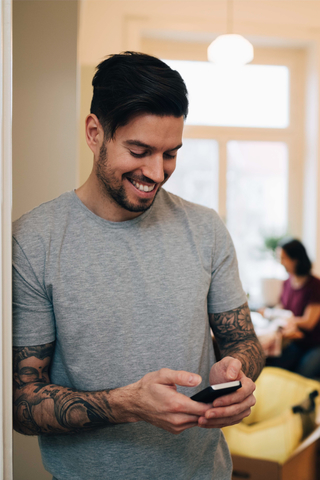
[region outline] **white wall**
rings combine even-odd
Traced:
[[[13,219],[41,203],[51,199],[66,191],[76,187],[77,175],[77,52],[78,0],[48,0],[44,1],[14,0],[13,5]],[[53,477],[43,469],[36,437],[27,437],[14,433],[14,480],[48,480]]]

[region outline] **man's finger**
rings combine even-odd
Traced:
[[[215,407],[207,411],[205,415],[206,418],[218,418],[229,417],[241,414],[245,410],[254,406],[256,402],[255,396],[249,395],[242,403],[231,404],[227,406]]]
[[[211,384],[221,383],[231,381],[238,379],[242,367],[241,363],[238,359],[228,356],[218,362],[214,364],[210,371],[210,375],[209,379]]]
[[[239,423],[242,419],[250,415],[251,411],[252,410],[248,409],[241,413],[241,414],[230,417],[226,417],[213,419],[207,419],[203,417],[202,416],[199,420],[198,425],[203,428],[221,428]]]
[[[200,384],[202,380],[201,376],[196,374],[184,371],[177,371],[164,368],[158,372],[159,376],[158,383],[166,385],[177,384],[175,385],[190,387],[194,387]]]
[[[237,404],[241,403],[250,397],[254,398],[253,394],[257,386],[250,379],[246,378],[242,380],[242,387],[235,392],[228,395],[221,396],[213,402],[213,407],[228,406],[228,405]]]
[[[242,367],[241,362],[237,359],[232,358],[227,367],[226,372],[226,379],[232,381],[237,379]]]

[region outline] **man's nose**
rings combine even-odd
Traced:
[[[149,178],[151,180],[156,183],[160,183],[163,182],[165,176],[164,173],[164,163],[162,154],[156,154],[151,157],[149,157],[148,161],[145,165],[142,170],[144,176]]]

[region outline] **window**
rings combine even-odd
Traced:
[[[183,147],[179,150],[175,174],[166,182],[165,189],[189,201],[218,210],[218,168],[219,164],[218,147],[217,141],[205,139],[184,139],[183,143]]]
[[[247,65],[235,70],[218,67],[208,62],[176,61],[165,60],[170,67],[178,71],[185,80],[189,94],[190,108],[186,124],[193,125],[232,126],[242,127],[285,128],[289,123],[289,70],[286,66],[264,65]]]
[[[279,237],[285,235],[287,231],[287,208],[288,156],[287,145],[282,142],[266,142],[230,141],[227,145],[227,226],[235,243],[243,286],[253,299],[259,294],[259,278],[275,275],[282,276],[283,268],[277,264],[272,256],[267,254],[264,241],[268,237]]]
[[[192,60],[175,60],[173,50],[171,60],[164,60],[173,68],[180,72],[186,83],[189,93],[190,106],[184,134],[184,147],[178,155],[177,170],[167,184],[167,189],[189,200],[217,209],[229,229],[237,251],[240,275],[245,291],[249,293],[253,305],[263,302],[261,284],[261,279],[265,277],[285,278],[285,272],[265,246],[265,237],[278,237],[285,234],[301,237],[302,231],[302,177],[303,133],[302,127],[304,84],[302,76],[304,58],[298,50],[255,49],[255,63],[233,71],[218,68],[208,62]]]

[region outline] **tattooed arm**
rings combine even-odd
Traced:
[[[240,307],[228,312],[210,315],[210,324],[215,336],[222,358],[211,367],[209,379],[210,384],[222,383],[235,380],[240,380],[242,385],[240,389],[233,393],[220,398],[213,402],[213,407],[208,410],[205,415],[199,418],[198,425],[204,428],[220,428],[238,423],[251,413],[251,408],[255,403],[255,399],[253,393],[255,389],[254,381],[258,376],[262,369],[264,364],[264,357],[262,349],[253,329],[250,316],[248,305],[245,304]]]
[[[264,354],[260,343],[254,331],[250,315],[250,313],[247,303],[237,308],[227,312],[210,315],[210,324],[219,348],[222,357],[231,356],[240,360],[244,374],[255,381],[259,375],[264,365]]]
[[[49,368],[54,349],[54,342],[44,345],[29,347],[14,347],[13,356],[14,364],[13,368],[14,376],[14,430],[27,435],[70,434],[109,426],[119,423],[145,421],[175,434],[197,425],[199,417],[205,413],[209,406],[195,402],[186,396],[176,392],[176,384],[183,386],[193,387],[201,383],[201,377],[192,373],[165,369],[149,373],[137,382],[117,389],[88,392],[84,392],[50,383]]]
[[[109,425],[116,422],[108,400],[109,391],[95,392],[80,392],[70,388],[51,384],[49,377],[49,368],[54,349],[54,342],[44,345],[29,347],[14,347],[13,351],[14,397],[14,427],[18,432],[29,435],[56,433],[74,433],[85,430]]]

